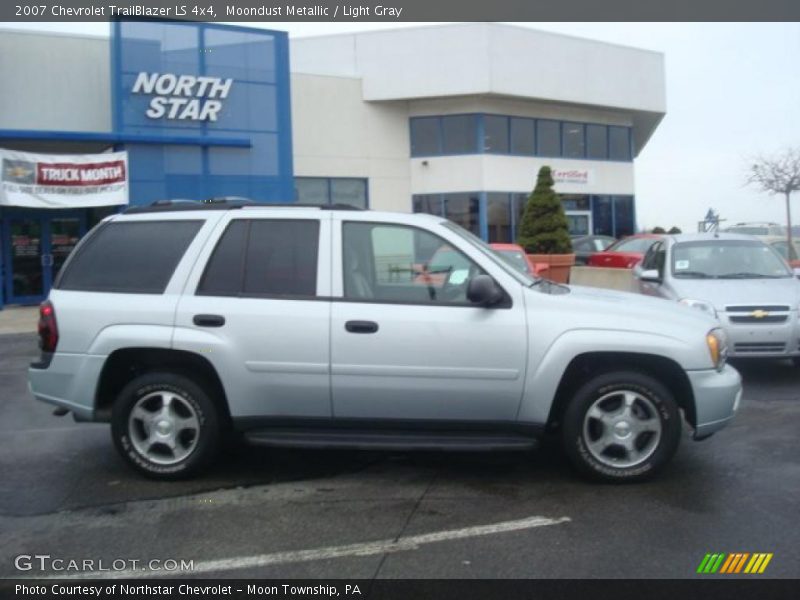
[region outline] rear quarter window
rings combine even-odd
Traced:
[[[65,266],[56,284],[57,289],[81,291],[153,294],[163,293],[179,261],[203,224],[203,220],[179,221],[162,221],[112,222],[101,225],[81,244]]]

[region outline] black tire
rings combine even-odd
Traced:
[[[669,390],[653,377],[634,371],[619,371],[597,375],[579,388],[566,408],[563,419],[562,439],[566,453],[573,464],[580,472],[596,480],[615,482],[627,482],[642,481],[656,474],[675,454],[681,438],[682,418],[676,402]],[[629,419],[617,416],[616,410],[622,410],[625,397],[622,391],[633,392],[626,397],[633,398],[634,415]],[[606,417],[623,420],[618,429],[586,415],[594,407],[593,414],[597,414],[597,408],[602,407],[601,413]],[[621,442],[617,445],[617,433],[626,434],[631,437],[637,452],[642,451],[640,458],[626,450]],[[646,431],[638,433],[628,427],[628,421],[639,424],[648,423],[650,427],[660,425],[659,433]],[[612,443],[602,452],[598,453],[597,448],[605,443],[609,437]],[[613,411],[604,412],[607,407],[613,408],[615,402],[620,402],[619,408]],[[657,424],[652,421],[641,421],[639,417],[658,419]],[[594,450],[590,450],[590,442],[596,442],[593,446]],[[619,461],[619,465],[612,464]]]
[[[170,480],[185,478],[197,472],[207,465],[216,453],[220,437],[220,419],[215,405],[209,394],[187,376],[172,372],[151,372],[135,378],[125,386],[118,396],[113,406],[111,424],[112,439],[119,453],[134,469],[147,476],[155,479]],[[178,440],[180,452],[171,451],[166,444],[153,443],[152,458],[138,449],[149,441],[140,442],[139,438],[145,437],[149,430],[139,422],[132,421],[131,414],[138,403],[141,409],[140,401],[158,403],[161,397],[162,406],[167,396],[171,397],[170,403],[176,406],[172,410],[187,422],[194,417],[197,428],[179,430],[176,426],[173,438]],[[163,450],[164,458],[158,454]],[[162,459],[169,464],[161,464]],[[153,414],[160,414],[157,409]]]

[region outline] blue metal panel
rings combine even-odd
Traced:
[[[247,137],[193,136],[154,134],[124,134],[108,132],[83,132],[61,131],[0,129],[0,139],[20,140],[62,141],[107,143],[115,146],[115,150],[122,150],[121,144],[131,143],[140,144],[208,146],[216,146],[249,148],[252,141]]]
[[[129,154],[131,204],[144,204],[167,197],[198,199],[218,195],[240,195],[266,202],[291,202],[293,197],[293,178],[289,76],[288,35],[284,32],[201,23],[150,21],[119,21],[112,24],[112,76],[114,127]],[[139,73],[233,79],[227,98],[215,98],[223,103],[216,121],[169,118],[150,118],[145,114],[155,94],[131,93]],[[190,89],[198,94],[201,88],[199,83]],[[209,98],[192,96],[202,103]],[[187,145],[200,146],[192,150]]]

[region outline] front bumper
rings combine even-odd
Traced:
[[[733,318],[748,317],[742,313],[719,313],[719,320],[725,330],[729,340],[729,357],[747,358],[754,357],[783,358],[800,356],[800,322],[795,311],[774,313],[767,318],[786,318],[781,322],[760,322],[757,318],[748,323],[742,323],[732,322]]]
[[[721,371],[713,369],[687,372],[694,393],[696,421],[694,439],[701,439],[725,427],[733,418],[738,410],[742,394],[742,382],[738,371],[729,365],[725,365]]]

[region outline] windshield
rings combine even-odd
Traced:
[[[777,251],[763,243],[758,241],[736,240],[717,240],[680,243],[674,246],[672,253],[672,275],[677,278],[753,279],[762,278],[776,278],[791,277],[792,275],[786,264]]]
[[[463,238],[477,248],[505,271],[510,274],[524,285],[529,286],[533,283],[540,280],[542,278],[535,277],[526,272],[521,271],[507,258],[500,253],[491,248],[488,244],[472,233],[455,223],[450,221],[443,221],[443,225]]]
[[[508,261],[513,267],[526,274],[528,273],[528,263],[524,254],[520,251],[508,250],[493,250],[499,255]]]
[[[800,242],[794,240],[792,245],[794,250],[791,254],[791,256],[788,255],[788,242],[784,241],[778,241],[771,244],[773,248],[774,248],[780,253],[782,257],[788,260],[797,260],[800,255]]]
[[[649,237],[640,237],[638,238],[626,238],[608,247],[607,251],[646,253],[650,246],[656,242],[659,238]]]

